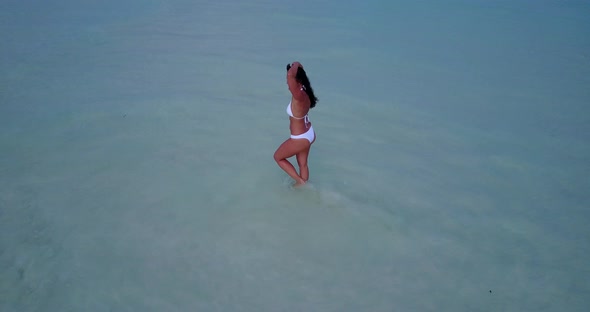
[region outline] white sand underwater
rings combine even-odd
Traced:
[[[0,290],[0,311],[589,311],[590,163],[590,5],[585,1],[334,1],[127,1],[123,2],[90,0],[54,3],[8,0],[0,3]],[[309,114],[318,138],[310,153],[310,186],[296,191],[271,156],[288,134],[285,64],[297,60],[303,62],[320,102]]]

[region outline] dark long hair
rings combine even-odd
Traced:
[[[304,69],[300,66],[297,71],[295,79],[304,86],[304,89],[310,100],[310,108],[311,108],[315,107],[316,103],[317,103],[318,99],[315,95],[312,87],[311,86],[309,79]],[[287,67],[287,71],[291,68],[290,64],[288,64]]]

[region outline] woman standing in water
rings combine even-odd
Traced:
[[[310,147],[314,143],[316,136],[308,116],[309,110],[314,107],[318,100],[315,96],[309,80],[302,66],[298,61],[287,65],[287,81],[288,87],[292,95],[292,99],[287,107],[287,114],[289,115],[291,136],[279,146],[274,155],[274,158],[277,163],[289,176],[295,180],[295,186],[300,186],[306,183],[309,178],[309,171],[307,163]],[[287,159],[295,155],[299,168],[299,174],[295,168]]]

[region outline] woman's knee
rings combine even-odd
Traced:
[[[274,160],[278,163],[279,161],[283,159],[284,158],[281,158],[278,154],[278,149],[274,154],[273,156]]]

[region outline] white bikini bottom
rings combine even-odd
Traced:
[[[306,132],[302,134],[296,135],[290,135],[291,139],[307,139],[311,144],[315,138],[315,133],[312,126],[310,126],[309,130]]]

